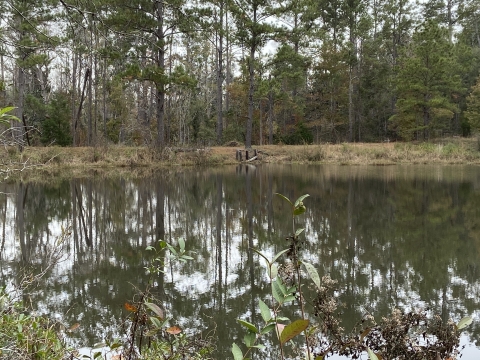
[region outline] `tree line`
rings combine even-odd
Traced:
[[[278,143],[290,144],[330,142],[371,142],[397,140],[427,140],[443,136],[468,135],[480,126],[479,76],[480,62],[480,3],[476,0],[431,0],[420,3],[402,0],[290,0],[286,1],[268,0],[90,0],[0,0],[0,107],[14,106],[19,122],[12,123],[11,136],[21,144],[32,145],[91,146],[109,143],[163,147],[196,144],[221,145],[239,141],[247,146]]]

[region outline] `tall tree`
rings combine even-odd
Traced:
[[[123,54],[119,50],[117,54],[123,55],[123,75],[128,78],[149,81],[155,86],[156,116],[157,127],[156,146],[160,148],[164,147],[166,142],[165,135],[165,116],[166,94],[168,85],[175,81],[175,73],[169,76],[166,66],[166,55],[169,42],[173,41],[174,35],[185,31],[191,24],[192,18],[187,17],[190,10],[185,8],[185,0],[161,0],[153,2],[146,0],[137,0],[131,1],[127,4],[121,0],[108,0],[104,3],[110,10],[106,12],[105,22],[120,35],[115,45],[126,50]]]
[[[25,101],[27,90],[27,85],[29,90],[34,90],[35,81],[41,89],[42,102],[47,102],[46,96],[48,77],[45,73],[48,69],[50,61],[49,50],[52,50],[58,42],[58,38],[50,34],[49,26],[55,18],[52,12],[56,4],[55,0],[44,1],[36,0],[32,1],[20,0],[14,0],[6,2],[7,8],[7,19],[11,32],[11,43],[13,43],[13,53],[12,55],[15,60],[15,94],[16,116],[24,122],[14,124],[14,136],[18,144],[22,144],[24,133],[22,130],[26,124],[25,113]]]
[[[480,131],[480,77],[478,77],[476,84],[472,88],[470,93],[467,98],[467,109],[465,112],[465,116],[467,119],[471,128],[475,130],[476,132]]]
[[[282,84],[281,88],[289,100],[289,104],[284,107],[290,109],[290,117],[293,122],[304,120],[304,100],[306,92],[307,78],[307,74],[308,68],[311,62],[308,52],[313,41],[323,32],[316,24],[317,19],[320,17],[319,8],[315,1],[307,0],[289,0],[287,1],[279,1],[276,5],[275,10],[282,26],[276,33],[276,40],[281,44],[277,50],[273,63],[277,73],[275,74],[274,78],[282,77]],[[285,81],[287,77],[289,80]]]
[[[429,139],[438,132],[449,131],[451,126],[451,121],[458,108],[452,99],[462,92],[460,77],[454,73],[457,66],[453,52],[453,48],[448,39],[448,31],[433,21],[425,21],[413,35],[412,43],[403,52],[399,66],[399,70],[396,81],[398,99],[396,103],[396,114],[391,117],[392,126],[400,137],[407,139]]]
[[[252,144],[252,133],[254,109],[254,96],[256,80],[255,75],[255,65],[257,52],[271,35],[273,31],[273,25],[267,21],[272,17],[272,10],[270,1],[252,0],[239,0],[231,7],[232,15],[234,16],[237,27],[236,37],[240,44],[248,50],[247,64],[249,85],[248,96],[248,112],[246,128],[245,143],[245,148],[250,148]]]

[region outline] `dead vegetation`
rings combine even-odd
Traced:
[[[355,165],[429,164],[467,164],[480,163],[480,154],[476,139],[454,138],[437,142],[415,143],[354,143],[288,146],[284,145],[271,145],[255,146],[259,153],[259,157],[257,161],[271,163],[313,163]],[[26,147],[22,153],[15,147],[7,146],[0,150],[2,153],[0,166],[5,170],[14,164],[35,165],[44,165],[50,169],[59,168],[101,169],[114,168],[139,168],[143,167],[154,168],[169,166],[208,166],[232,164],[238,163],[235,155],[238,148],[229,146],[205,148],[166,148],[162,150],[146,147],[106,146],[102,147]]]

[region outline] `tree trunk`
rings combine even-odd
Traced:
[[[72,146],[76,146],[77,141],[76,140],[76,114],[75,110],[76,106],[75,107],[76,93],[76,84],[77,80],[76,76],[77,68],[77,56],[76,52],[73,53],[72,78],[72,87],[71,98],[72,108],[71,119],[72,123],[71,124],[72,142]]]
[[[269,101],[268,102],[268,111],[269,131],[269,144],[272,145],[273,143],[273,110],[274,106],[273,93],[270,89],[268,96]]]
[[[157,137],[156,144],[157,148],[162,148],[165,146],[164,125],[164,120],[165,112],[164,114],[165,94],[165,86],[163,82],[156,84],[157,91],[157,111],[156,115],[157,121]],[[157,21],[158,25],[156,34],[157,38],[158,47],[157,56],[157,64],[161,71],[165,69],[165,35],[163,27],[164,17],[164,5],[163,0],[157,1]]]
[[[25,76],[24,69],[20,66],[18,67],[17,86],[17,103],[16,116],[21,120],[23,119],[24,105],[25,81]],[[12,126],[13,133],[12,133],[14,141],[17,145],[20,152],[23,151],[23,132],[22,130],[23,126],[23,122],[19,122],[13,121]]]
[[[93,119],[92,115],[93,109],[93,96],[92,91],[93,93],[92,79],[93,75],[88,78],[88,112],[87,116],[88,122],[88,138],[87,143],[90,147],[93,143]],[[88,60],[89,68],[93,73],[93,35],[93,31],[90,31],[90,39]],[[93,25],[91,22],[91,26],[93,29]]]
[[[263,145],[263,119],[262,106],[262,102],[260,99],[259,104],[259,144],[260,146]]]
[[[218,37],[217,60],[217,135],[217,143],[219,146],[222,142],[223,130],[223,91],[222,87],[223,83],[223,3],[221,0],[220,5],[220,13],[219,17],[220,21],[220,32]]]

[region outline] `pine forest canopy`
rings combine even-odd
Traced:
[[[276,143],[290,144],[351,141],[426,140],[438,137],[469,134],[479,130],[480,0],[431,0],[418,4],[403,0],[266,0],[0,0],[0,108],[14,105],[16,117],[22,122],[12,122],[12,136],[25,145],[51,144],[81,146],[109,143],[163,147],[200,144],[221,145],[235,140],[249,146]]]

